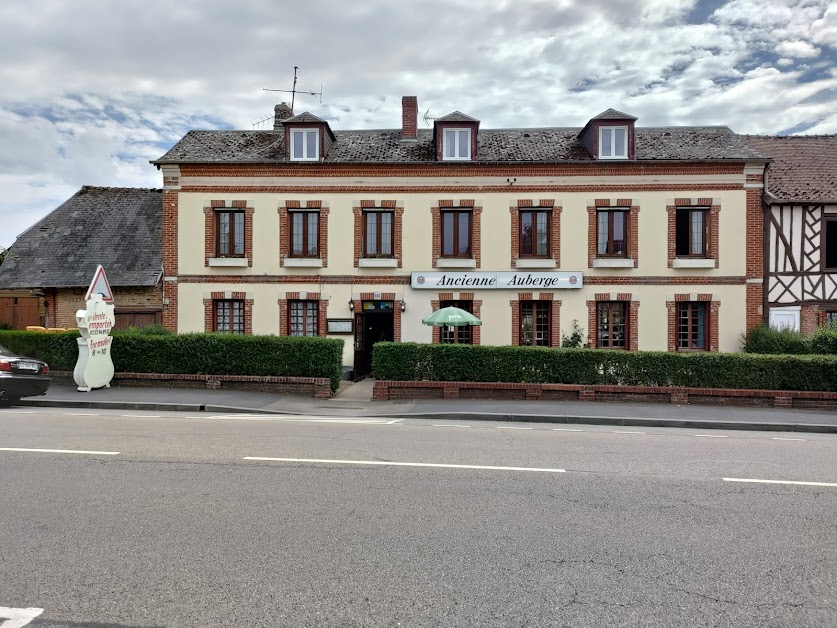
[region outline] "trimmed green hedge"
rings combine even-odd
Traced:
[[[747,353],[770,354],[787,354],[800,355],[813,353],[811,345],[811,337],[805,335],[800,332],[786,329],[776,329],[763,324],[753,328],[741,337],[741,346],[743,351]]]
[[[116,372],[313,377],[330,378],[332,390],[336,390],[341,379],[343,340],[317,337],[249,336],[222,334],[150,335],[132,332],[113,332],[112,355]],[[52,334],[40,332],[0,331],[0,344],[17,353],[44,360],[55,370],[73,370],[78,356],[77,342],[78,332]]]
[[[730,353],[697,353],[635,352],[577,349],[563,349],[403,343],[377,343],[374,350],[373,369],[376,378],[384,380],[549,383],[722,388],[837,391],[837,356],[782,356]]]

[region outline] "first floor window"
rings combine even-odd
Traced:
[[[245,213],[242,211],[236,211],[216,210],[215,214],[216,226],[216,255],[219,257],[243,257],[245,254]]]
[[[627,239],[628,227],[628,211],[623,209],[598,209],[597,214],[597,255],[601,257],[627,257],[628,253]]]
[[[472,344],[472,326],[446,326],[441,328],[440,340],[443,343]],[[440,302],[440,308],[451,307],[456,307],[473,314],[473,302],[469,300],[446,300]]]
[[[291,229],[291,233],[290,252],[292,257],[319,257],[319,227],[320,213],[317,211],[295,211],[290,213]]]
[[[837,216],[831,216],[827,215],[823,222],[823,229],[821,237],[822,241],[821,254],[823,261],[822,265],[824,270],[837,270]]]
[[[677,349],[686,351],[693,350],[708,350],[708,317],[707,304],[703,302],[680,302],[677,307]]]
[[[704,208],[678,207],[676,211],[676,256],[681,257],[705,257],[708,249],[708,211]]]
[[[393,212],[377,211],[369,211],[364,213],[364,257],[393,257]]]
[[[244,314],[245,306],[244,301],[238,300],[219,300],[214,302],[214,331],[223,333],[244,334],[245,327],[244,322]]]
[[[627,349],[629,345],[627,336],[629,327],[627,322],[628,306],[627,302],[598,302],[597,307],[597,347],[605,349]]]
[[[472,257],[472,211],[441,211],[441,253],[442,257],[451,257],[468,258]]]
[[[291,301],[289,305],[290,310],[289,323],[289,335],[294,336],[314,336],[318,335],[318,301]]]
[[[520,309],[519,316],[520,323],[519,334],[519,345],[524,346],[550,346],[550,326],[551,302],[547,301],[523,301],[519,305]]]
[[[550,253],[550,238],[551,210],[536,210],[521,210],[519,227],[520,235],[519,254],[523,257],[548,257]]]

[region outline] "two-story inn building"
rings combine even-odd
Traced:
[[[576,320],[591,347],[672,351],[736,351],[741,333],[762,320],[763,180],[767,159],[724,126],[643,128],[634,117],[611,109],[589,120],[584,127],[481,129],[479,121],[458,111],[437,119],[431,129],[417,129],[417,98],[404,96],[401,129],[339,131],[309,112],[294,116],[286,105],[278,105],[272,131],[191,131],[155,163],[163,173],[164,325],[179,332],[219,331],[266,334],[327,335],[347,338],[345,360],[360,376],[369,371],[372,344],[379,340],[557,346]],[[450,303],[469,310],[482,320],[482,326],[450,330],[423,326],[421,318]]]

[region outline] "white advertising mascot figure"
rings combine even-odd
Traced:
[[[114,367],[111,355],[111,347],[112,339],[109,335],[115,323],[114,305],[104,301],[101,294],[91,294],[87,302],[87,310],[79,310],[76,315],[77,323],[81,336],[78,340],[79,356],[74,372],[74,379],[79,391],[88,392],[94,388],[109,387],[114,374]]]

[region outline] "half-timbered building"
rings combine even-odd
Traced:
[[[811,333],[820,325],[837,321],[837,135],[814,135],[810,136],[745,136],[745,140],[752,148],[773,159],[767,170],[764,197],[765,224],[764,252],[766,288],[764,292],[766,319],[771,326],[789,328]]]

